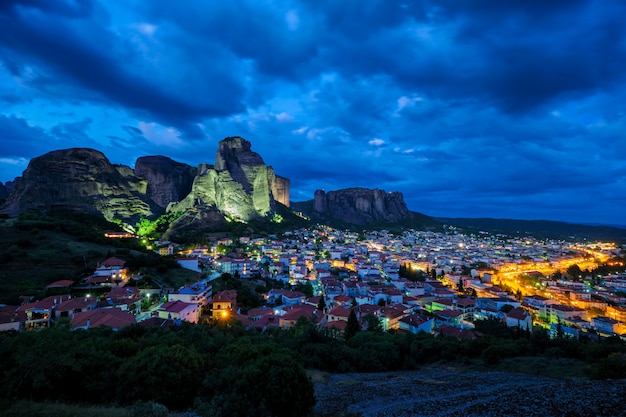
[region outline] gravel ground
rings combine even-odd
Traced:
[[[626,416],[626,380],[598,381],[569,381],[521,374],[498,372],[464,372],[453,370],[429,368],[417,371],[361,374],[326,374],[315,379],[315,390],[317,401],[315,412],[322,417],[406,417],[410,416],[445,417],[474,417],[519,416],[530,417],[557,416],[567,417],[608,416],[613,417]]]

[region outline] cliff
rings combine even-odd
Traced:
[[[159,213],[159,207],[145,195],[147,183],[133,175],[129,167],[115,166],[100,152],[92,149],[74,148],[65,150],[54,151],[32,159],[20,179],[13,188],[1,210],[4,213],[14,216],[24,211],[35,210],[43,211],[61,209],[96,214],[101,213],[107,220],[120,219],[137,219],[142,216],[149,217]]]
[[[178,162],[164,156],[146,156],[138,158],[135,164],[134,174],[146,180],[147,184],[146,194],[150,198],[158,205],[164,209],[172,202],[178,202],[188,195],[191,190],[193,182],[197,172],[196,168],[186,164]]]
[[[312,201],[291,204],[294,209],[301,211],[313,220],[336,226],[383,226],[404,225],[408,227],[419,227],[438,224],[435,220],[422,214],[409,211],[404,200],[402,193],[398,192],[387,192],[378,189],[350,188],[334,191],[317,190]]]
[[[364,225],[379,222],[396,222],[409,219],[411,215],[404,201],[403,195],[398,192],[387,192],[377,189],[351,188],[326,193],[322,190],[315,191],[314,210],[317,214],[355,225]]]
[[[273,196],[278,193],[283,200],[289,196],[289,181],[276,176],[272,167],[266,166],[260,155],[252,150],[250,142],[240,137],[229,137],[219,142],[214,165],[201,164],[198,168],[189,193],[179,202],[171,203],[167,208],[167,212],[183,212],[182,216],[172,224],[164,236],[171,238],[182,232],[194,230],[213,230],[217,227],[223,227],[226,222],[247,222],[251,220],[264,218],[276,211],[277,199]]]
[[[46,212],[52,210],[68,210],[101,215],[108,220],[119,220],[133,225],[142,217],[153,219],[164,212],[179,212],[183,214],[171,225],[168,235],[195,230],[216,230],[224,227],[227,222],[246,222],[250,220],[266,218],[276,211],[277,204],[289,205],[289,180],[275,175],[273,168],[266,165],[260,155],[252,151],[250,142],[240,137],[231,137],[220,141],[215,159],[215,165],[201,164],[196,168],[162,156],[147,156],[137,159],[134,170],[125,165],[113,165],[101,152],[91,149],[78,148],[54,151],[33,159],[19,180],[0,187],[0,198],[6,198],[0,212],[13,216],[25,211],[34,210]]]

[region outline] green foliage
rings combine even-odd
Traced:
[[[166,231],[170,224],[179,218],[185,213],[182,212],[171,212],[162,215],[152,221],[142,216],[135,226],[136,234],[141,237],[155,238],[159,238],[162,233]]]
[[[200,372],[203,368],[203,360],[193,348],[179,344],[167,346],[160,345],[147,347],[123,362],[119,369],[119,375],[117,387],[119,400],[124,403],[131,403],[138,400],[143,401],[157,400],[168,407],[176,409],[183,409],[195,399],[197,387],[201,381]],[[159,396],[155,397],[155,392],[160,392]]]
[[[166,406],[159,403],[152,401],[147,402],[138,402],[133,406],[131,411],[132,417],[169,417],[169,411]]]
[[[423,282],[426,278],[426,275],[423,270],[411,268],[410,264],[401,264],[399,268],[399,277],[406,278],[414,282],[419,281]]]
[[[309,413],[315,402],[312,383],[306,374],[303,367],[296,361],[290,352],[270,343],[252,344],[249,339],[244,338],[231,345],[228,350],[223,350],[218,354],[217,363],[222,365],[210,372],[206,377],[203,384],[204,401],[200,411],[204,416],[266,416],[287,417],[295,415],[303,416]]]
[[[295,286],[295,290],[301,292],[306,296],[304,297],[309,298],[313,296],[314,292],[313,285],[309,282],[307,282],[303,284],[299,283]]]
[[[354,309],[350,311],[347,321],[347,324],[344,331],[344,339],[348,340],[355,336],[360,330],[360,325],[355,313]]]
[[[381,323],[378,317],[371,313],[367,313],[363,318],[363,322],[367,331],[374,332],[380,332],[383,330],[381,324]]]

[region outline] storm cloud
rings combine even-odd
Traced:
[[[0,3],[0,180],[7,181],[19,175],[30,158],[55,149],[86,146],[102,150],[113,162],[132,165],[138,156],[161,154],[193,165],[213,161],[218,141],[227,136],[242,135],[276,172],[291,179],[293,200],[311,199],[316,188],[333,189],[359,186],[403,192],[410,209],[435,216],[502,217],[624,224],[626,205],[626,27],[626,4],[618,0],[480,1],[298,1],[266,2],[238,0],[228,2],[182,1],[14,0]]]

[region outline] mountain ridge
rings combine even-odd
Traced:
[[[477,231],[481,230],[495,233],[512,234],[517,235],[521,233],[532,235],[539,238],[545,237],[558,238],[566,240],[579,238],[593,240],[609,240],[621,242],[626,242],[626,229],[605,225],[589,225],[549,220],[532,220],[512,219],[490,218],[457,218],[435,217],[436,220],[446,224]]]

